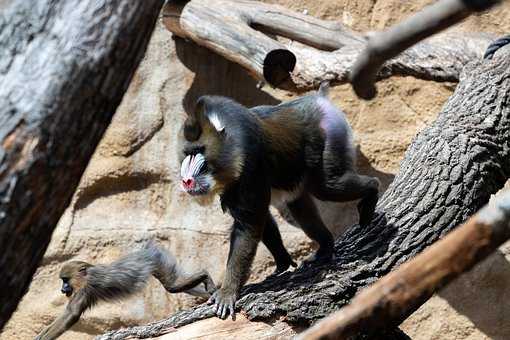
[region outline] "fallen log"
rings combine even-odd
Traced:
[[[255,79],[264,81],[275,87],[299,92],[317,88],[322,81],[327,80],[334,85],[349,82],[349,73],[358,56],[365,48],[367,41],[363,34],[349,30],[338,22],[322,20],[289,10],[281,6],[254,1],[240,0],[192,0],[188,2],[175,1],[166,4],[163,13],[163,22],[170,31],[180,37],[192,40],[199,45],[204,46],[230,60],[243,66]],[[496,37],[488,34],[449,33],[436,36],[420,43],[387,62],[377,75],[378,80],[396,75],[409,75],[423,79],[439,81],[458,81],[462,67],[471,60],[481,58],[487,46]],[[275,35],[291,41],[286,42],[274,37]]]

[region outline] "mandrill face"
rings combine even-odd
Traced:
[[[223,108],[215,105],[214,98],[206,96],[198,100],[195,112],[188,115],[181,130],[179,151],[181,166],[180,165],[181,186],[182,190],[193,196],[212,196],[217,193],[221,193],[227,186],[238,178],[242,170],[243,158],[231,133],[227,133],[225,125],[226,119],[223,115]]]
[[[189,154],[182,160],[181,167],[181,186],[184,191],[191,195],[205,195],[211,192],[211,189],[215,187],[216,182],[208,167],[208,163],[202,153],[195,153],[193,154]]]

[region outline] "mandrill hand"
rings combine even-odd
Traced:
[[[219,318],[224,319],[228,316],[228,311],[234,321],[235,319],[235,302],[237,298],[237,294],[233,291],[224,288],[220,288],[214,292],[210,298],[207,303],[209,304],[214,304],[216,314]]]

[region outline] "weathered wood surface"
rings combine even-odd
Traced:
[[[54,228],[65,209],[93,152],[109,123],[143,55],[160,11],[163,0],[130,1],[126,0],[45,0],[31,1],[20,0],[7,5],[0,13],[0,250],[0,330],[7,321],[25,292],[50,240]]]
[[[422,251],[471,216],[489,201],[490,195],[502,187],[510,175],[510,58],[503,56],[490,61],[479,61],[469,64],[462,73],[461,81],[435,121],[418,135],[407,150],[399,172],[377,206],[377,213],[371,224],[365,228],[355,224],[335,242],[335,262],[319,267],[306,267],[257,284],[247,286],[243,291],[238,306],[249,319],[267,321],[282,320],[292,325],[307,326],[348,304],[357,292],[373,283]],[[213,307],[202,305],[192,309],[178,313],[167,319],[143,326],[113,331],[97,338],[102,340],[111,339],[140,338],[155,337],[181,326],[214,316]],[[233,337],[243,334],[228,334]],[[217,319],[218,326],[223,321]]]
[[[304,340],[333,339],[346,340],[366,330],[378,330],[392,326],[396,327],[438,290],[496,250],[502,244],[510,238],[510,190],[507,190],[493,202],[485,207],[468,221],[451,232],[418,255],[355,296],[350,304],[329,316],[298,336],[295,340]]]
[[[328,80],[333,84],[345,83],[349,81],[349,73],[360,52],[365,48],[367,41],[361,33],[351,31],[337,22],[322,20],[289,10],[281,6],[246,0],[192,0],[184,4],[180,2],[171,2],[164,7],[163,21],[168,29],[178,36],[192,40],[198,44],[206,47],[230,60],[243,66],[254,78],[265,81],[274,86],[295,91],[303,91],[317,88],[322,81]],[[423,79],[439,81],[458,81],[462,67],[469,61],[480,58],[494,36],[486,34],[449,33],[436,36],[420,43],[387,62],[377,75],[378,79],[399,75],[409,75]],[[271,38],[273,34],[290,39],[291,43]]]
[[[388,60],[395,57],[410,47],[418,43],[425,38],[437,33],[461,21],[473,13],[485,10],[501,2],[501,0],[478,1],[474,0],[440,0],[425,8],[407,19],[385,31],[372,35],[363,50],[358,57],[350,72],[350,81],[356,94],[360,97],[366,99],[372,99],[376,94],[375,81],[382,65]]]

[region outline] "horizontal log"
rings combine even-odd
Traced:
[[[184,4],[180,2],[170,2],[164,7],[163,22],[170,31],[183,38],[190,39],[203,46],[244,67],[255,79],[265,81],[272,86],[299,92],[317,88],[321,82],[326,80],[333,84],[349,83],[349,74],[358,56],[364,49],[367,43],[364,34],[350,30],[337,21],[322,20],[289,10],[281,6],[254,1],[214,0],[192,0]],[[474,58],[481,58],[485,49],[495,36],[486,34],[471,34],[449,33],[425,41],[406,51],[397,57],[388,61],[377,75],[377,80],[395,75],[409,75],[424,79],[440,81],[458,81],[462,67]]]

